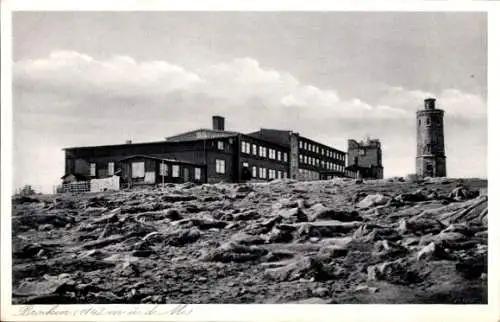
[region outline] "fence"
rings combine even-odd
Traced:
[[[84,182],[78,182],[66,184],[61,185],[57,187],[56,192],[59,193],[64,193],[68,192],[77,193],[89,192],[90,190],[90,182],[86,181],[82,181]]]
[[[96,192],[100,192],[110,190],[120,190],[120,178],[117,176],[112,176],[114,177],[99,179],[93,179],[89,181],[76,182],[72,183],[64,184],[56,187],[56,193],[64,193],[69,192],[73,193]]]

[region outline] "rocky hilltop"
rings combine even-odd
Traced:
[[[44,195],[13,198],[12,230],[13,252],[13,304],[168,303],[482,303],[487,303],[487,182],[479,180],[431,179],[414,182],[395,180],[357,182],[345,179],[327,181],[301,182],[282,180],[265,183],[199,185],[191,184],[87,194]]]

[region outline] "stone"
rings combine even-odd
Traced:
[[[312,291],[312,295],[318,297],[323,298],[328,296],[330,292],[327,288],[323,287],[318,287],[320,288],[317,288]]]
[[[255,245],[264,244],[265,242],[264,238],[263,238],[259,236],[250,235],[245,233],[237,233],[232,236],[231,235],[231,240],[237,243],[245,245]]]
[[[433,242],[431,243],[420,250],[417,255],[417,260],[432,260],[447,259],[451,259],[451,258],[450,254],[445,251],[442,247]]]
[[[256,211],[254,210],[251,210],[240,213],[234,214],[233,216],[233,220],[240,221],[254,220],[260,218],[260,214]]]
[[[317,281],[322,281],[334,278],[334,274],[317,259],[309,257],[304,258],[296,261],[282,267],[272,268],[267,269],[264,273],[266,277],[272,280],[279,281],[292,281],[297,280],[301,278],[307,278],[305,279],[313,278]]]
[[[373,194],[367,196],[357,204],[357,207],[362,209],[366,209],[371,207],[385,204],[391,200],[387,197],[381,194]]]
[[[324,208],[316,212],[313,216],[313,221],[320,220],[334,220],[346,222],[353,221],[362,221],[363,219],[359,214],[357,211],[339,211],[329,208]]]
[[[305,222],[309,221],[307,214],[304,213],[302,209],[297,207],[297,208],[289,208],[279,210],[275,215],[283,217],[286,220],[288,220],[295,223],[298,222]]]

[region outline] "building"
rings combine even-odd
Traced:
[[[382,153],[381,144],[378,139],[371,139],[367,138],[366,141],[357,142],[356,140],[350,139],[348,141],[346,176],[353,178],[378,179],[383,179]]]
[[[345,171],[345,152],[302,136],[298,133],[290,131],[271,129],[260,129],[259,131],[247,134],[249,136],[284,146],[288,149],[290,156],[290,160],[289,169],[291,178],[299,180],[319,180],[330,179],[334,177],[344,177]]]
[[[426,177],[446,177],[446,162],[444,138],[444,130],[443,121],[444,111],[435,107],[435,98],[429,98],[424,100],[424,109],[417,111],[417,143],[416,172],[417,176]]]
[[[118,175],[123,186],[147,185],[174,182],[214,183],[219,182],[239,182],[251,180],[261,181],[285,178],[293,178],[301,180],[329,179],[335,176],[344,176],[345,153],[339,150],[311,140],[291,131],[265,129],[247,134],[225,130],[225,118],[215,115],[212,119],[212,129],[199,129],[168,137],[162,141],[143,143],[133,143],[127,140],[126,144],[65,148],[65,174],[62,179],[66,182],[73,181],[77,178],[100,179]]]

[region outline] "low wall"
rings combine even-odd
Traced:
[[[120,186],[120,177],[118,176],[113,176],[109,178],[97,179],[92,179],[90,182],[90,192],[99,192],[107,190],[119,190]]]

